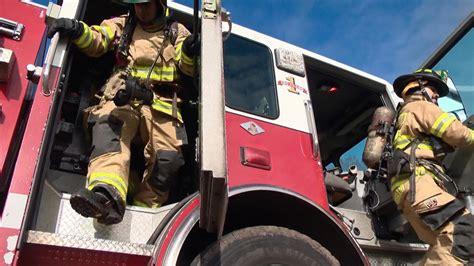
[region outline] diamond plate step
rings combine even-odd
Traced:
[[[131,206],[127,206],[123,221],[119,224],[107,226],[97,223],[95,219],[83,217],[73,210],[69,202],[70,194],[62,193],[58,192],[51,184],[45,182],[36,224],[33,230],[48,233],[52,233],[60,235],[64,237],[78,237],[91,240],[109,240],[142,244],[146,243],[156,228],[165,216],[175,205],[175,204],[165,206],[157,209],[153,209]]]
[[[74,248],[84,249],[117,253],[130,254],[144,256],[152,256],[153,254],[154,245],[141,244],[100,239],[93,239],[85,237],[70,235],[64,235],[52,233],[35,231],[28,231],[27,243]]]

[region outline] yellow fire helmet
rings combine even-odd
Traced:
[[[415,85],[420,80],[422,85],[429,85],[434,87],[437,91],[440,97],[447,96],[449,89],[446,83],[447,79],[447,71],[443,70],[438,72],[431,69],[419,69],[414,72],[415,73],[403,75],[397,78],[393,83],[394,90],[398,97],[404,98],[407,92],[414,88],[419,87]]]

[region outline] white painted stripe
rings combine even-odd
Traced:
[[[10,251],[11,252],[7,252],[9,253],[4,254],[3,258],[4,258],[5,265],[11,265],[13,262],[14,257],[14,253]]]
[[[18,235],[12,235],[14,236],[9,236],[7,239],[7,249],[10,251],[14,251],[16,247],[16,245],[18,241]]]
[[[27,195],[23,194],[13,193],[9,193],[5,206],[0,227],[7,228],[20,229],[24,215],[26,207],[27,201]]]

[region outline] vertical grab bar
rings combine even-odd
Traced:
[[[59,37],[59,33],[56,33],[51,40],[50,44],[46,58],[46,61],[43,68],[42,75],[42,91],[43,95],[48,96],[52,95],[51,94],[51,90],[49,87],[49,81],[51,68],[54,57],[58,44],[60,38]]]
[[[312,105],[311,100],[308,100],[304,101],[307,119],[308,121],[309,130],[312,138],[313,154],[313,159],[317,159],[319,151],[319,146],[318,137],[317,133],[315,120]]]

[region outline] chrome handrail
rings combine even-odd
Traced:
[[[316,125],[314,116],[312,104],[310,100],[305,100],[307,101],[304,101],[308,123],[310,133],[312,138],[313,154],[313,159],[317,159],[319,151],[319,147],[318,136],[316,128]]]
[[[42,91],[43,95],[48,96],[52,95],[51,94],[51,90],[49,87],[49,80],[51,68],[54,57],[59,42],[60,36],[59,38],[59,33],[56,33],[51,40],[47,55],[46,56],[46,60],[43,68],[42,77]]]

